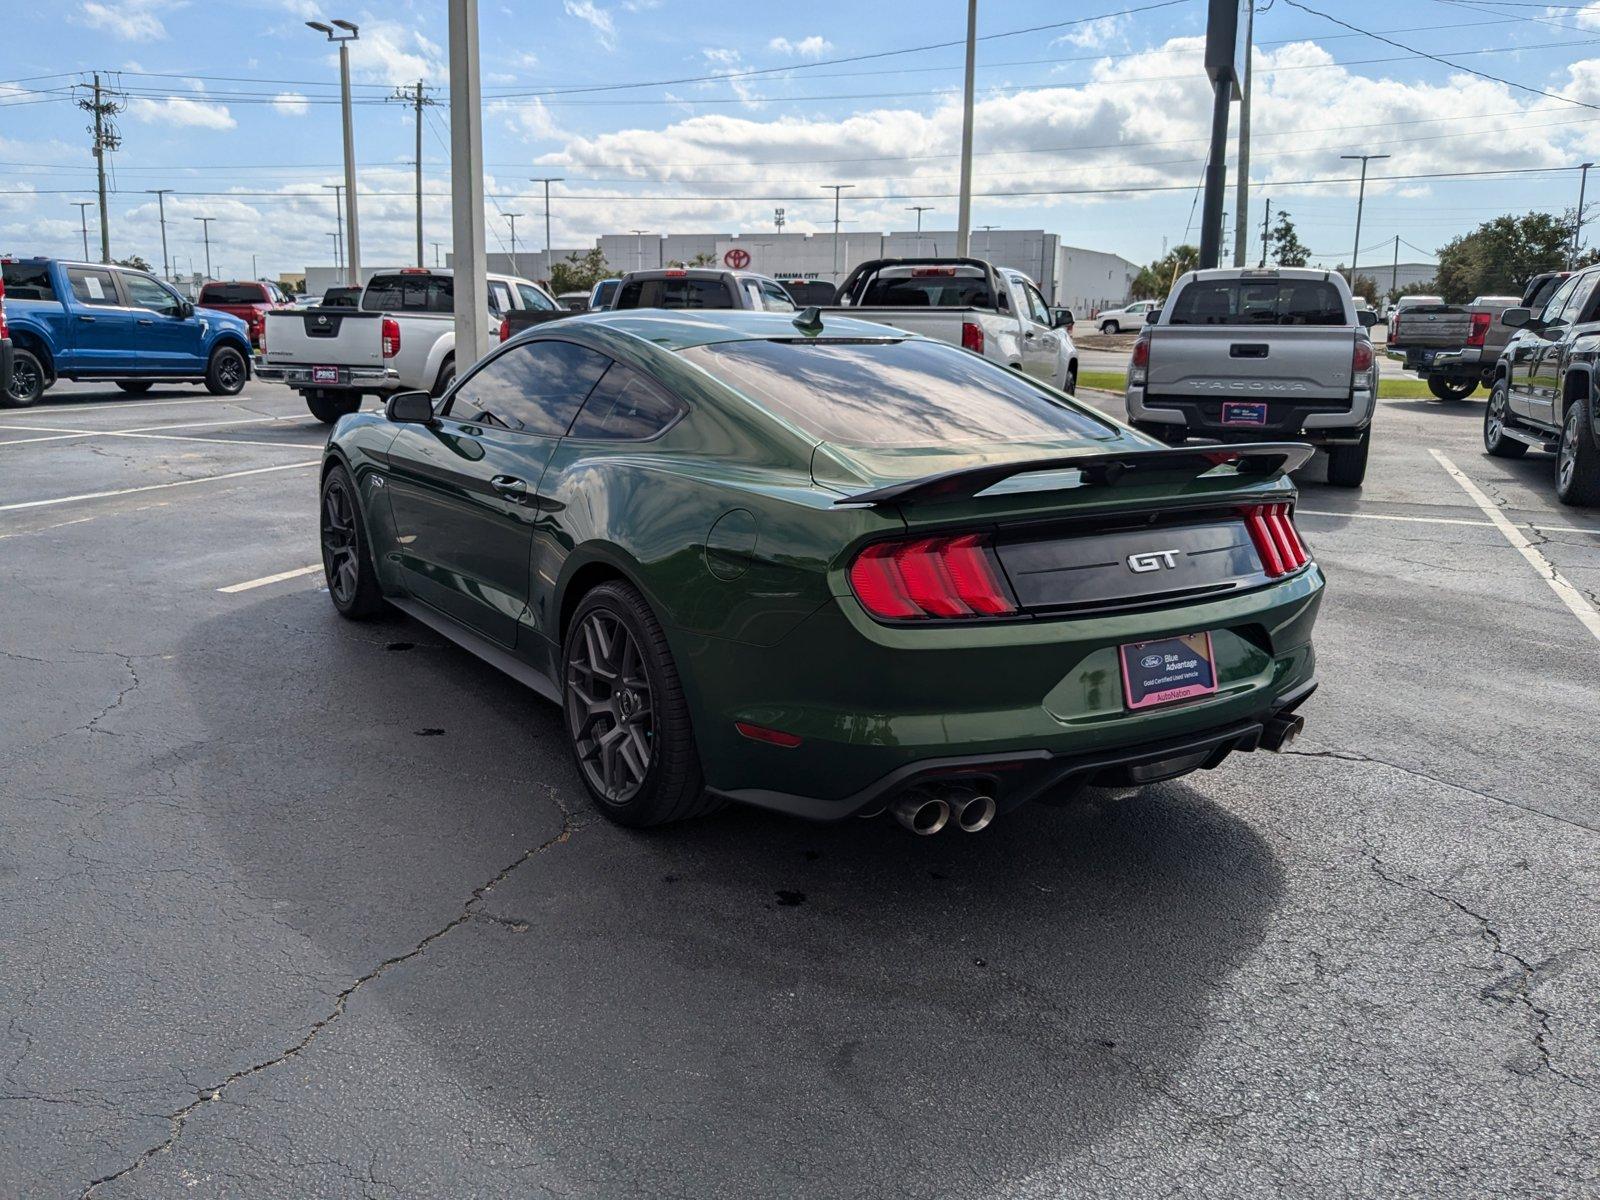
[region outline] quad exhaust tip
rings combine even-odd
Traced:
[[[997,812],[997,803],[993,797],[985,794],[969,794],[952,798],[951,803],[952,817],[957,827],[964,832],[975,833],[986,829],[993,821]]]
[[[920,836],[930,836],[943,830],[949,820],[951,812],[950,805],[943,799],[924,792],[913,792],[899,797],[890,808],[894,817],[904,828]]]

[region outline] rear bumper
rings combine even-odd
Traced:
[[[1130,385],[1126,392],[1127,409],[1131,420],[1186,428],[1190,436],[1241,442],[1284,439],[1303,440],[1316,444],[1356,439],[1372,422],[1376,402],[1372,390],[1355,391],[1348,404],[1263,400],[1252,396],[1220,397],[1148,396],[1143,386]],[[1267,411],[1265,423],[1252,425],[1224,424],[1224,404],[1265,402]]]
[[[400,389],[399,373],[392,368],[338,367],[338,382],[312,381],[313,367],[306,365],[277,365],[258,359],[254,371],[256,378],[265,381],[282,383],[292,387],[334,390],[385,391]]]

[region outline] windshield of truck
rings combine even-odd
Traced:
[[[736,306],[726,283],[720,279],[667,277],[628,280],[622,285],[615,305],[616,309],[651,308],[684,309],[726,309]]]
[[[454,313],[453,277],[421,274],[392,274],[373,276],[362,296],[360,308],[367,311],[397,312]]]
[[[1339,326],[1348,324],[1342,295],[1332,283],[1323,280],[1226,278],[1196,280],[1183,289],[1174,303],[1169,323],[1175,325],[1294,325]]]
[[[881,274],[871,279],[858,303],[863,306],[904,307],[962,307],[991,308],[993,304],[986,279],[980,275],[966,276],[931,272],[897,277],[887,277]]]

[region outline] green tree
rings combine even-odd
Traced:
[[[708,252],[702,252],[694,256],[687,266],[698,268],[708,267],[716,264],[716,257],[714,253]]]
[[[1177,275],[1196,269],[1200,253],[1197,247],[1185,243],[1174,247],[1164,256],[1141,269],[1131,285],[1130,291],[1133,299],[1149,299],[1165,297]]]
[[[1449,241],[1439,250],[1439,267],[1436,279],[1437,291],[1448,303],[1463,303],[1480,294],[1518,294],[1533,275],[1566,267],[1574,224],[1571,212],[1559,216],[1542,212],[1530,212],[1523,216],[1500,216],[1482,224],[1475,231]]]
[[[566,260],[554,263],[551,268],[549,283],[552,291],[557,294],[573,291],[588,291],[599,281],[614,274],[605,259],[602,251],[597,246],[580,256],[575,253],[568,256]]]
[[[137,254],[124,259],[116,260],[117,265],[150,273],[153,269],[147,261]]]
[[[1379,284],[1372,275],[1359,273],[1354,276],[1354,281],[1351,289],[1354,295],[1364,297],[1368,300],[1377,303],[1380,299]],[[1340,268],[1342,274],[1347,268]]]
[[[1300,241],[1290,215],[1287,211],[1280,211],[1270,237],[1270,256],[1274,264],[1281,267],[1305,267],[1308,261],[1310,252]]]

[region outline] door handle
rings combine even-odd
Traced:
[[[518,503],[525,502],[528,494],[527,484],[524,480],[507,475],[495,475],[490,481],[491,486],[500,496]]]
[[[78,321],[86,323],[94,323],[97,319],[93,316],[84,314],[79,314]]]
[[[138,319],[137,324],[144,326],[149,326],[154,324],[153,319]]]

